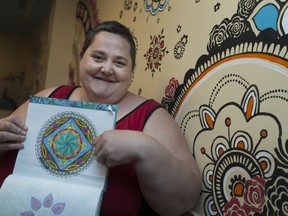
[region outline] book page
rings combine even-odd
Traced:
[[[76,215],[94,216],[99,214],[102,196],[102,188],[94,187],[88,187],[84,185],[60,182],[39,178],[33,178],[25,176],[14,175],[10,175],[5,181],[0,191],[0,215],[5,215],[9,216],[18,215],[26,216],[37,215],[42,216],[63,215],[67,215],[71,216]]]
[[[118,108],[116,105],[95,104],[84,102],[69,101],[50,98],[31,97],[27,114],[26,124],[29,129],[26,140],[24,143],[25,148],[19,151],[13,173],[5,181],[0,191],[0,210],[10,210],[18,215],[26,211],[29,207],[33,209],[33,204],[32,200],[37,200],[41,203],[46,196],[52,196],[65,204],[66,208],[71,208],[80,209],[84,208],[94,216],[97,212],[97,208],[100,204],[103,191],[105,187],[107,172],[107,168],[97,162],[94,153],[93,140],[104,131],[113,129],[115,125]],[[88,202],[81,200],[81,197],[89,200]],[[17,211],[13,206],[17,204]]]

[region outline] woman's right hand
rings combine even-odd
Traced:
[[[23,122],[20,118],[14,115],[13,115],[8,116],[8,117],[0,119],[0,153],[3,153],[4,151],[11,150],[20,149],[24,148],[23,142],[25,141],[28,128]]]

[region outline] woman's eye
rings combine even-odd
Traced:
[[[92,56],[93,59],[98,62],[103,61],[105,59],[101,56],[99,56],[95,55],[97,56]]]
[[[115,62],[115,65],[118,67],[123,67],[127,65],[123,62]]]

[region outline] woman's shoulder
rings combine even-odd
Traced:
[[[137,95],[131,92],[128,92],[124,99],[119,102],[118,105],[119,106],[118,113],[120,118],[126,115],[134,110],[138,108],[143,104],[149,101],[151,101],[151,99],[148,99],[142,96]]]
[[[131,92],[128,92],[126,96],[122,102],[121,100],[121,103],[130,104],[128,105],[135,107],[133,106],[137,106],[144,102],[148,100],[148,99],[144,97]]]
[[[35,94],[36,96],[49,97],[57,98],[62,99],[70,99],[70,96],[74,95],[77,90],[80,86],[64,85],[60,85],[62,86],[56,86],[47,88],[43,90],[42,90]]]
[[[128,105],[128,107],[134,107],[134,108],[139,106],[143,104],[148,104],[152,105],[152,104],[156,106],[161,106],[161,104],[157,101],[151,98],[148,98],[129,92],[129,94],[121,103]]]
[[[59,86],[55,86],[53,87],[49,87],[40,91],[35,94],[35,96],[46,97],[47,97],[54,91],[58,88],[59,88]]]

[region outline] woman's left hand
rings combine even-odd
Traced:
[[[140,152],[140,145],[142,133],[134,131],[122,130],[109,130],[99,135],[94,141],[95,148],[94,152],[96,156],[98,162],[108,167],[112,167],[120,165],[129,163],[129,162],[137,160]]]

